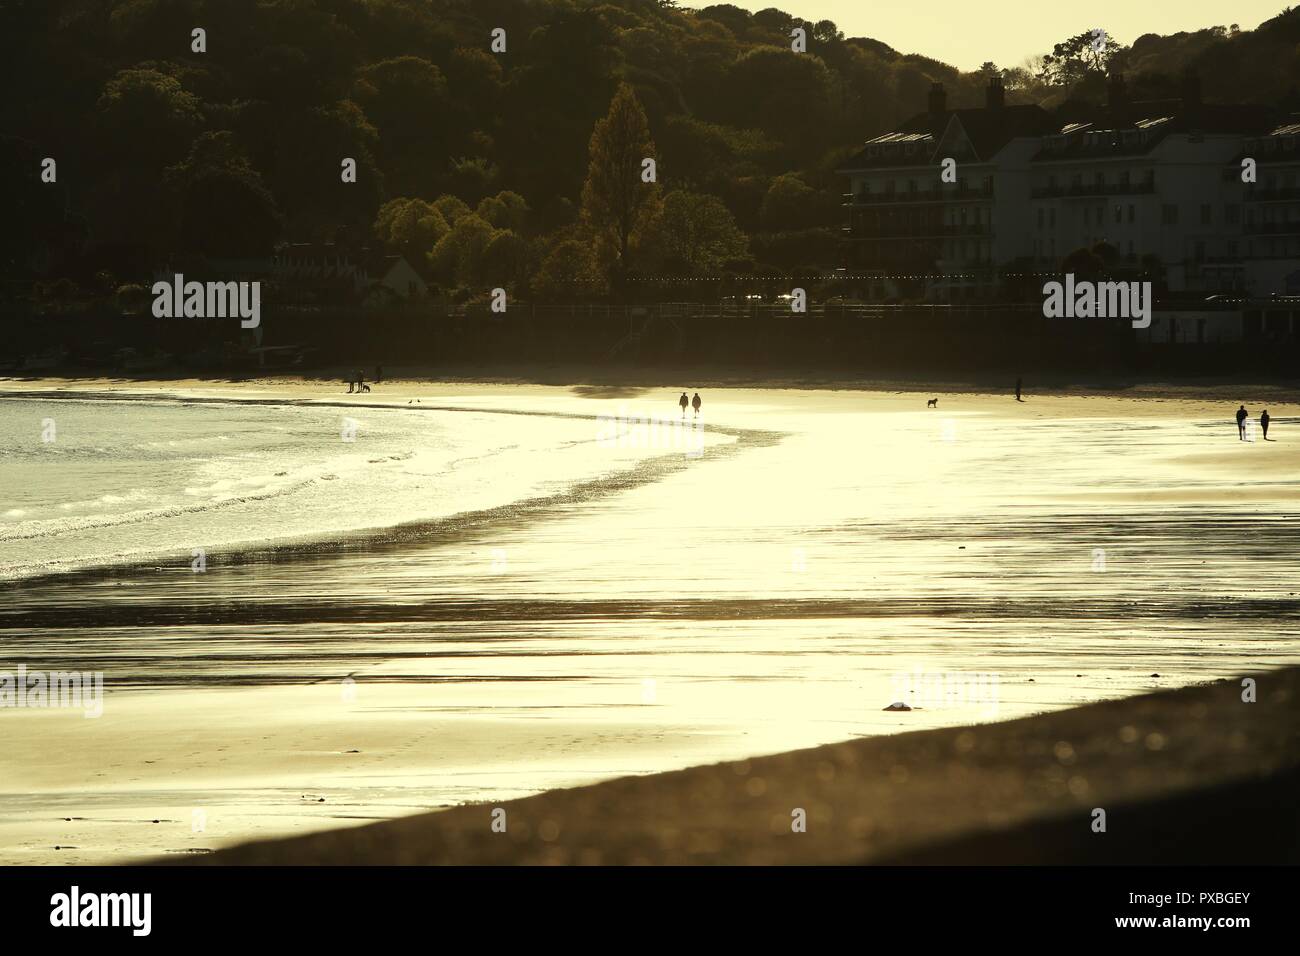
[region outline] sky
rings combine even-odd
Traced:
[[[832,19],[847,36],[865,36],[882,41],[901,52],[923,54],[968,71],[990,60],[1002,67],[1019,66],[1028,55],[1047,53],[1058,41],[1100,26],[1124,46],[1145,33],[1167,34],[1235,23],[1242,29],[1252,29],[1284,10],[1287,0],[1235,0],[1231,3],[1212,3],[1207,0],[1093,0],[1086,6],[1029,0],[875,0],[727,0],[735,5],[754,11],[774,7],[807,20]],[[711,4],[700,0],[680,0],[681,6],[699,8]]]

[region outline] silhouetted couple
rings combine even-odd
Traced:
[[[692,399],[688,401],[687,395],[684,391],[680,396],[679,403],[683,418],[688,405],[693,407],[695,415],[697,418],[702,405],[702,401],[697,391]]]
[[[364,377],[364,373],[361,369],[356,371],[355,379],[349,380],[349,394],[365,392],[369,392],[370,388],[365,382]]]
[[[1236,414],[1236,419],[1239,431],[1239,440],[1246,440],[1246,422],[1248,418],[1248,413],[1243,404],[1239,408]],[[1263,439],[1268,442],[1268,430],[1271,418],[1266,408],[1262,412],[1259,418]]]

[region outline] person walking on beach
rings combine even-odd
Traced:
[[[1264,441],[1268,441],[1268,428],[1271,419],[1267,409],[1264,409],[1260,416],[1260,423]]]
[[[378,384],[382,382],[382,365],[376,365],[375,383]]]
[[[1023,401],[1022,396],[1022,379],[1018,376],[1015,387],[1015,397],[1017,402]]]
[[[702,402],[698,392],[695,393],[691,403],[696,417],[698,417]]]
[[[355,382],[350,376],[348,383],[349,388],[348,389],[348,394],[352,394],[354,391]]]
[[[1236,414],[1236,419],[1239,431],[1239,440],[1245,441],[1245,423],[1248,416],[1248,413],[1243,404],[1239,408]]]
[[[679,401],[679,405],[681,409],[682,416],[684,419],[685,412],[689,404],[688,398],[685,392],[683,392],[680,397]]]

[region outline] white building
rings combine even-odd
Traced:
[[[1036,105],[1006,106],[1001,79],[991,79],[984,108],[948,110],[942,84],[933,84],[927,110],[895,130],[871,140],[838,171],[849,178],[850,192],[844,196],[850,220],[844,228],[844,266],[858,288],[871,297],[905,294],[962,298],[996,286],[998,266],[1023,255],[1029,215],[1030,163],[1051,123],[1049,115]]]
[[[1121,77],[1113,77],[1106,106],[1053,119],[1037,106],[1005,106],[1000,79],[991,80],[983,110],[947,110],[941,84],[932,88],[928,112],[873,140],[839,171],[849,179],[843,265],[860,294],[870,297],[904,294],[946,299],[996,295],[1010,277],[1058,274],[1063,259],[1077,250],[1101,246],[1112,266],[1160,279],[1171,296],[1191,296],[1232,290],[1256,296],[1300,290],[1300,154],[1295,150],[1300,123],[1274,128],[1264,108],[1203,103],[1194,76],[1185,81],[1181,99],[1131,103]],[[1254,188],[1240,183],[1239,161],[1248,142],[1259,155],[1259,183]],[[956,160],[957,183],[941,182],[943,160]]]
[[[318,300],[327,303],[354,298],[372,299],[379,295],[402,299],[419,298],[427,292],[427,283],[403,256],[326,243],[322,244],[289,244],[281,247],[274,258],[271,273],[277,285],[293,299]]]
[[[1238,261],[1242,248],[1242,216],[1238,190],[1224,175],[1224,165],[1239,153],[1247,135],[1266,121],[1264,111],[1254,107],[1202,104],[1195,79],[1187,81],[1181,100],[1129,102],[1121,77],[1111,79],[1108,105],[1097,116],[1070,123],[1046,138],[1034,162],[1033,261],[1049,272],[1071,251],[1105,242],[1133,267],[1155,258],[1171,293],[1240,288],[1235,269],[1224,265]]]
[[[1252,295],[1300,295],[1300,116],[1293,116],[1264,135],[1247,138],[1241,153],[1235,157],[1224,172],[1225,179],[1240,197],[1242,236],[1240,244],[1240,264],[1243,288]],[[1255,183],[1242,183],[1242,163],[1246,158],[1255,160]]]

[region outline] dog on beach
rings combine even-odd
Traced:
[[[937,398],[933,398],[927,401],[927,408],[937,408],[937,404],[938,400]]]

